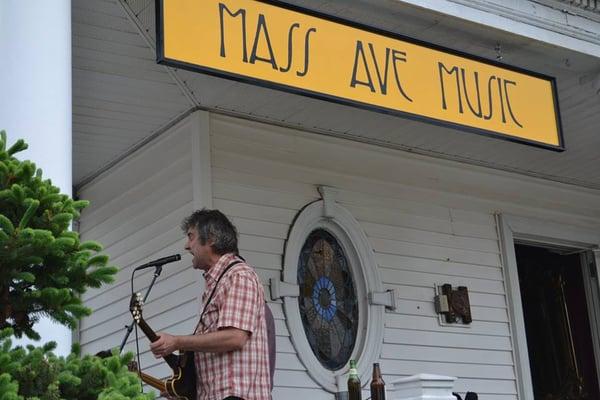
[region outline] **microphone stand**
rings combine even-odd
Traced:
[[[143,301],[145,303],[154,284],[156,280],[160,275],[162,273],[162,269],[163,265],[156,265],[152,280],[144,296]],[[125,335],[123,339],[119,350],[119,354],[121,354],[128,338],[132,331],[136,322],[133,319],[132,324],[124,326],[127,330]],[[132,281],[132,287],[133,285],[133,276],[136,270],[134,269],[131,279]]]

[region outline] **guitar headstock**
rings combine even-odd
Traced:
[[[136,294],[132,294],[132,295],[129,308],[132,315],[136,323],[139,323],[142,318],[142,314],[143,300],[141,294],[142,293],[134,293]]]

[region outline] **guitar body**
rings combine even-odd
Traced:
[[[163,357],[174,373],[171,378],[167,379],[164,384],[159,384],[157,379],[144,374],[140,374],[141,380],[162,391],[164,389],[170,397],[181,400],[196,400],[197,396],[196,385],[196,381],[197,375],[195,366],[194,353],[189,350],[180,355],[170,354]],[[142,317],[142,303],[140,294],[133,294],[130,303],[130,309],[135,321],[151,342],[155,342],[159,338]]]
[[[169,396],[179,399],[186,400],[196,400],[196,376],[197,378],[193,352],[188,351],[183,354],[179,355],[179,365],[177,370],[173,370],[173,376],[165,381],[165,388]]]

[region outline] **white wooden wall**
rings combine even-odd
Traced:
[[[266,289],[270,278],[280,279],[284,243],[293,218],[304,205],[319,198],[316,185],[334,186],[339,192],[336,199],[355,216],[371,241],[385,286],[399,289],[399,309],[386,313],[384,342],[381,360],[385,381],[423,372],[457,376],[456,391],[477,391],[484,400],[515,400],[517,391],[505,287],[494,212],[503,212],[599,229],[600,201],[596,193],[456,163],[430,159],[330,137],[216,115],[210,115],[212,204],[230,217],[240,232],[240,252],[257,270]],[[82,191],[81,196],[94,202],[82,220],[82,237],[103,241],[114,263],[123,267],[117,286],[86,293],[85,302],[96,312],[82,323],[81,340],[85,351],[93,352],[120,344],[123,325],[128,322],[129,275],[133,265],[181,250],[182,238],[177,224],[194,207],[189,129],[179,127]],[[152,326],[178,334],[191,330],[197,307],[198,276],[188,269],[189,262],[166,268],[145,311]],[[280,302],[273,302],[278,349],[274,399],[334,399],[313,382],[295,353]],[[440,326],[433,307],[434,285],[446,283],[468,286],[474,322],[468,327]],[[153,366],[149,373],[167,372],[144,353],[142,363]],[[151,270],[136,281],[140,285],[150,282]]]
[[[91,353],[120,346],[125,333],[124,326],[132,321],[129,308],[130,292],[130,279],[133,268],[153,259],[181,252],[183,261],[165,266],[143,310],[144,317],[153,329],[182,334],[192,332],[195,326],[198,305],[197,298],[202,287],[197,273],[191,269],[191,258],[183,251],[184,239],[180,226],[182,219],[193,211],[192,164],[192,138],[194,125],[190,118],[173,128],[171,132],[135,154],[105,176],[85,188],[79,193],[80,197],[91,201],[91,206],[82,213],[80,229],[82,238],[101,242],[110,256],[112,264],[121,267],[115,283],[96,290],[90,290],[84,296],[85,304],[93,309],[92,316],[82,321],[79,334],[84,353]],[[148,351],[148,341],[140,330],[140,339],[141,362],[147,373],[156,376],[169,376],[169,370],[165,363],[155,359]],[[135,290],[144,293],[153,276],[154,268],[136,272]],[[126,350],[135,351],[135,331],[128,338]]]
[[[482,399],[496,400],[515,399],[517,394],[503,272],[494,212],[507,212],[597,227],[600,204],[598,197],[500,173],[453,163],[430,160],[347,141],[214,115],[211,120],[214,205],[233,218],[241,233],[241,251],[258,270],[265,285],[270,277],[279,278],[284,241],[293,218],[302,206],[319,198],[315,185],[329,185],[338,189],[337,200],[357,218],[372,244],[384,283],[389,288],[398,288],[400,308],[386,314],[385,340],[381,357],[382,369],[388,382],[400,377],[425,372],[457,376],[456,390],[463,393],[469,390],[478,392]],[[275,399],[334,398],[319,389],[307,374],[291,344],[280,304],[273,304],[277,320],[278,350]],[[474,322],[468,327],[440,326],[433,305],[433,285],[445,283],[469,287]]]
[[[458,391],[468,389],[510,398],[516,393],[500,260],[494,220],[491,215],[454,209],[436,204],[433,198],[416,199],[409,188],[395,188],[376,171],[378,154],[375,149],[254,124],[241,124],[228,118],[214,117],[211,126],[213,149],[214,205],[232,217],[240,228],[242,253],[258,268],[265,283],[270,276],[278,279],[284,242],[290,223],[301,207],[318,197],[316,184],[326,184],[341,190],[336,199],[359,220],[372,243],[386,287],[399,289],[401,301],[396,313],[387,313],[382,361],[382,368],[388,381],[401,376],[424,372],[460,376]],[[275,305],[279,349],[275,392],[276,398],[288,399],[312,397],[333,398],[320,391],[310,378],[294,352],[281,308]],[[440,327],[433,308],[433,285],[447,283],[469,286],[475,321],[470,328]]]

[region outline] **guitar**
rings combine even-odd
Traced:
[[[137,374],[141,379],[145,383],[160,391],[162,393],[166,393],[165,382],[157,378],[151,376],[143,372],[139,371],[138,365],[136,361],[130,361],[128,364],[128,370]]]
[[[140,377],[146,383],[157,389],[167,393],[170,397],[181,400],[192,400],[196,399],[196,372],[193,352],[187,351],[180,355],[170,354],[163,357],[173,372],[172,377],[164,381],[142,373]],[[130,303],[130,311],[136,323],[152,343],[160,339],[144,320],[142,314],[142,303],[141,293],[133,294]]]

